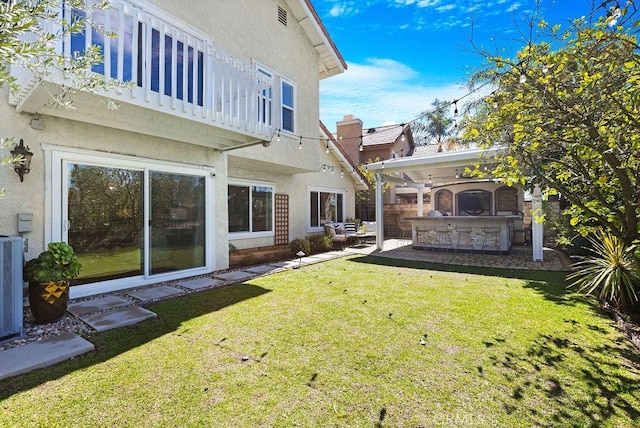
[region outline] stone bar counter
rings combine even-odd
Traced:
[[[514,222],[522,218],[516,215],[508,215],[506,216],[451,216],[429,217],[409,217],[405,219],[412,221],[412,245],[414,249],[467,251],[480,251],[490,253],[501,253],[508,252],[511,248],[513,240]]]

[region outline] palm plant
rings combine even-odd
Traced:
[[[568,281],[573,281],[569,286],[578,288],[580,292],[597,296],[600,300],[609,301],[618,306],[638,303],[638,296],[637,289],[640,285],[640,273],[636,266],[634,256],[635,247],[626,247],[623,241],[611,233],[598,229],[593,236],[588,238],[593,248],[586,248],[594,256],[585,257],[573,265],[574,272],[567,277]]]

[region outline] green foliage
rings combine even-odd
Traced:
[[[589,249],[593,256],[584,258],[573,266],[575,272],[568,276],[568,280],[573,281],[570,285],[587,294],[596,295],[600,300],[609,301],[619,306],[623,306],[627,304],[635,304],[639,301],[637,291],[640,286],[640,275],[635,264],[633,254],[635,248],[625,246],[624,242],[611,233],[598,230],[594,236],[589,238],[592,248]]]
[[[41,253],[38,257],[27,262],[24,268],[24,280],[28,282],[35,282],[58,281],[65,279],[72,279],[79,276],[82,266],[78,261],[72,247],[63,242],[53,242],[48,244],[47,250]]]
[[[317,233],[315,234],[310,234],[307,238],[310,244],[310,250],[312,254],[324,252],[331,250],[333,246],[333,242],[330,236],[326,235],[322,233]]]
[[[14,94],[20,89],[15,77],[11,72],[11,66],[24,67],[30,71],[38,84],[42,84],[43,80],[57,70],[68,82],[52,91],[52,86],[41,85],[48,93],[54,106],[68,108],[72,106],[74,91],[81,91],[97,94],[110,89],[128,87],[130,83],[121,82],[114,79],[106,79],[103,75],[91,72],[91,66],[103,62],[99,46],[89,46],[82,54],[77,53],[71,57],[66,57],[59,52],[57,46],[70,35],[86,29],[86,25],[107,37],[113,37],[114,33],[107,33],[103,29],[78,15],[71,21],[62,17],[63,2],[59,0],[42,0],[38,1],[8,1],[0,2],[0,88],[7,88]],[[92,12],[107,8],[109,1],[92,3],[79,0],[67,0],[64,6],[79,10],[90,16]],[[4,155],[0,157],[0,167],[13,163],[17,159]],[[14,142],[10,139],[3,139],[0,143],[0,149],[10,147]],[[117,103],[108,99],[107,106],[113,109],[118,107]],[[0,197],[4,196],[4,189],[0,189]],[[52,25],[43,26],[45,22]]]
[[[614,234],[628,247],[638,236],[640,213],[640,174],[640,125],[638,107],[640,99],[640,60],[638,40],[639,21],[631,25],[632,16],[627,16],[628,10],[624,7],[622,21],[625,25],[612,26],[603,18],[594,24],[580,18],[563,31],[544,23],[528,44],[520,50],[515,58],[505,58],[498,54],[483,52],[490,66],[475,75],[471,82],[492,84],[495,90],[469,120],[465,129],[465,137],[487,147],[501,147],[497,163],[490,173],[509,184],[517,183],[524,184],[537,183],[562,195],[570,204],[565,210],[571,225],[582,237],[600,227]]]
[[[369,186],[369,190],[365,190],[357,191],[356,196],[357,201],[361,202],[374,201],[375,199],[375,183],[376,181],[374,172],[366,168],[366,165],[371,163],[378,162],[382,159],[376,157],[374,161],[370,159],[366,162],[358,166],[359,170],[366,179]],[[383,183],[383,193],[392,187],[390,183]]]
[[[298,238],[290,242],[289,246],[293,255],[295,255],[300,251],[304,252],[308,256],[311,252],[311,244],[309,240],[301,238]]]

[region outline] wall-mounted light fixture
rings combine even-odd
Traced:
[[[29,146],[25,147],[24,144],[23,139],[20,139],[20,142],[14,148],[11,152],[12,156],[16,159],[13,165],[15,171],[19,176],[22,183],[24,175],[30,173],[30,166],[33,154],[33,153],[29,151]]]

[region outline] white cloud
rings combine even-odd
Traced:
[[[507,12],[511,13],[514,12],[522,7],[522,4],[518,2],[514,2],[514,3],[510,5],[507,9]]]
[[[339,2],[334,4],[330,10],[328,14],[332,17],[339,17],[354,14],[358,12],[357,8],[354,5],[354,3],[349,1],[350,2]]]
[[[437,11],[442,12],[448,11],[456,8],[456,5],[452,4],[448,4],[450,5],[441,6],[436,8]]]
[[[417,6],[422,8],[436,6],[440,3],[440,0],[419,0],[417,4]]]
[[[366,128],[380,126],[385,122],[406,123],[418,117],[420,113],[430,108],[431,103],[437,98],[441,100],[452,100],[466,95],[469,91],[460,84],[453,82],[440,85],[431,84],[417,72],[406,65],[391,59],[373,58],[362,64],[349,63],[347,72],[321,81],[320,94],[321,98],[320,117],[324,124],[331,130],[335,130],[335,123],[342,120],[345,115],[352,114],[361,119]]]

